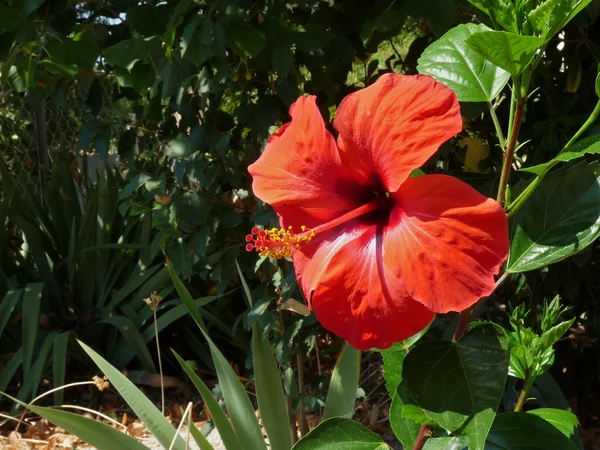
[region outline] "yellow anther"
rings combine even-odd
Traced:
[[[309,243],[317,234],[314,230],[309,233],[306,226],[301,227],[302,233],[298,234],[294,234],[292,226],[288,226],[287,229],[283,229],[274,228],[267,230],[261,230],[255,227],[252,231],[252,234],[246,235],[246,248],[248,251],[255,250],[262,256],[267,256],[271,258],[282,258],[292,256],[295,251],[299,249],[305,244]]]

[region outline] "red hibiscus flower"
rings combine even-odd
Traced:
[[[280,217],[282,229],[264,230],[255,229],[247,238],[247,249],[275,257],[292,256],[299,284],[309,304],[324,327],[344,338],[357,349],[386,348],[419,332],[432,320],[434,314],[465,310],[494,289],[494,277],[508,253],[508,226],[505,212],[495,201],[480,194],[465,183],[447,175],[429,175],[411,178],[409,174],[428,160],[446,140],[461,131],[462,125],[458,101],[452,91],[428,76],[390,75],[383,75],[376,83],[346,97],[339,106],[333,125],[339,134],[337,140],[327,131],[313,96],[301,97],[290,109],[292,120],[272,135],[261,157],[249,167],[255,195],[272,206]]]

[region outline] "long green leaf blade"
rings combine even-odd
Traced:
[[[41,416],[56,425],[77,436],[87,443],[93,446],[99,450],[148,450],[148,448],[134,438],[116,429],[101,422],[76,414],[60,410],[27,404],[4,394],[24,407]]]
[[[351,418],[353,414],[359,379],[360,370],[361,352],[346,342],[341,351],[333,371],[322,418],[324,420],[334,417],[340,417]]]
[[[244,449],[234,429],[226,415],[208,387],[204,383],[201,379],[183,359],[183,358],[172,349],[174,355],[187,375],[197,388],[205,403],[227,450],[244,450]]]
[[[254,413],[254,409],[243,386],[235,373],[225,358],[216,346],[208,334],[203,320],[193,301],[192,297],[177,275],[170,263],[168,267],[175,286],[183,302],[188,306],[190,313],[198,325],[202,333],[207,340],[220,384],[233,426],[241,441],[254,450],[266,449],[266,445]]]
[[[272,450],[288,450],[292,448],[291,429],[289,422],[286,402],[280,375],[271,345],[266,341],[262,339],[262,329],[256,321],[253,325],[252,339],[253,347],[253,364],[255,377],[256,393],[261,419],[268,436]]]
[[[24,379],[28,378],[31,367],[38,328],[41,300],[44,283],[32,283],[26,286],[23,298],[23,326],[22,331],[23,353],[23,371]]]
[[[172,442],[175,437],[176,431],[173,427],[149,399],[128,379],[91,348],[79,341],[79,343],[84,350],[108,378],[113,385],[140,419],[161,444],[164,448],[169,448]],[[181,436],[177,436],[173,449],[178,450],[185,450],[185,443]]]

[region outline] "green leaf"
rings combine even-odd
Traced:
[[[517,13],[513,2],[509,0],[469,0],[470,3],[474,5],[489,16],[495,25],[496,26],[500,25],[506,30],[515,33],[519,32],[517,21]]]
[[[600,99],[600,63],[598,66],[598,73],[595,82],[595,90],[596,94]]]
[[[595,134],[579,141],[563,150],[553,159],[546,163],[526,168],[521,169],[521,171],[529,172],[538,175],[548,171],[560,162],[568,162],[579,158],[587,154],[600,154],[600,134]]]
[[[453,28],[429,46],[423,53],[419,59],[417,68],[420,73],[430,75],[453,90],[461,102],[487,102],[493,100],[502,90],[510,78],[510,74],[488,60],[465,44],[466,40],[473,34],[489,30],[486,25],[462,24]]]
[[[186,445],[181,436],[176,435],[176,431],[173,427],[154,405],[132,382],[97,353],[85,344],[79,341],[79,343],[84,350],[108,378],[114,388],[118,391],[140,420],[145,424],[148,429],[156,438],[164,448],[172,448],[176,450],[185,450]],[[170,447],[173,439],[176,439],[174,446]],[[114,445],[106,449],[114,448]]]
[[[100,450],[111,450],[116,448],[126,450],[147,450],[146,446],[139,442],[134,438],[124,433],[113,427],[93,419],[88,418],[80,415],[56,409],[30,405],[21,402],[5,394],[9,398],[42,417],[55,425],[60,427],[72,434],[77,436],[85,442]]]
[[[161,94],[163,99],[176,95],[177,103],[181,103],[181,99],[189,82],[191,76],[194,74],[195,68],[191,63],[182,59],[178,55],[174,55],[171,59],[165,59],[162,64],[160,70],[160,74],[162,82],[162,92]]]
[[[548,174],[514,218],[511,225],[511,247],[507,264],[507,271],[514,273],[534,270],[564,259],[588,246],[600,235],[600,167],[598,163],[588,165],[584,162],[568,169],[561,169]]]
[[[236,53],[241,57],[255,57],[266,46],[266,35],[260,30],[250,25],[243,23],[234,23],[226,29],[226,43]]]
[[[120,41],[120,42],[103,50],[103,54],[108,64],[124,67],[128,70],[132,69],[136,61],[144,59],[154,50],[159,48],[161,40],[156,36],[149,38],[134,38]]]
[[[53,74],[66,77],[71,78],[75,77],[78,73],[79,69],[76,65],[72,64],[66,64],[60,61],[53,58],[46,58],[41,61],[47,71]]]
[[[23,361],[23,375],[26,380],[32,365],[35,344],[36,342],[38,327],[40,316],[40,309],[44,284],[42,283],[31,283],[26,286],[23,296],[22,307],[23,322],[22,329]]]
[[[549,32],[549,25],[548,21],[552,12],[556,6],[558,0],[547,0],[541,3],[527,14],[527,19],[533,30],[541,35],[545,35],[548,30]]]
[[[323,412],[322,421],[333,417],[345,417],[349,418],[353,416],[360,372],[361,352],[345,342],[336,362],[331,378],[329,389],[327,394],[326,403]]]
[[[574,443],[547,421],[533,414],[518,412],[497,414],[489,434],[484,450],[530,449],[559,450],[576,450],[577,448]]]
[[[209,18],[199,15],[191,23],[185,27],[181,40],[181,56],[198,66],[200,66],[215,55],[213,36],[214,23]]]
[[[340,418],[332,418],[322,422],[294,445],[293,450],[389,450],[390,448],[380,437],[361,424],[350,419]]]
[[[280,78],[284,78],[288,75],[291,70],[293,66],[293,54],[291,49],[289,45],[279,44],[275,49],[272,56],[274,68]]]
[[[289,450],[292,446],[291,430],[289,422],[287,408],[280,373],[273,354],[273,350],[268,341],[263,340],[263,330],[256,321],[252,328],[252,342],[253,362],[257,399],[262,423],[267,433],[272,450]]]
[[[130,71],[121,67],[115,67],[113,70],[116,78],[120,86],[133,88],[138,94],[145,94],[153,85],[157,75],[157,72],[155,68],[149,64],[139,61],[135,63]]]
[[[482,55],[494,64],[507,71],[515,78],[524,71],[527,66],[531,63],[538,49],[543,43],[543,39],[538,37],[530,36],[523,36],[518,34],[502,31],[485,31],[472,34],[465,40],[466,44],[471,48]]]
[[[70,40],[65,40],[67,41],[57,43],[50,46],[47,49],[52,59],[65,65],[70,66],[74,65],[80,68],[92,69],[97,61],[100,51],[96,43],[85,40],[76,41]]]
[[[443,341],[428,341],[417,346],[406,356],[403,367],[403,375],[408,391],[427,416],[451,432],[460,435],[472,450],[482,449],[503,392],[509,364],[509,353],[503,349],[495,329],[491,326],[482,325],[473,329],[458,343]]]
[[[0,336],[2,336],[4,329],[10,318],[17,304],[21,300],[23,293],[23,289],[18,289],[10,288],[6,293],[0,302]]]
[[[221,407],[213,395],[211,391],[183,358],[173,350],[171,350],[183,369],[196,387],[202,398],[222,439],[226,449],[231,450],[244,450],[232,425]]]
[[[146,370],[151,373],[157,373],[156,368],[154,364],[153,359],[143,338],[137,327],[132,320],[124,316],[110,316],[98,322],[109,324],[115,326],[121,333],[128,343],[134,350],[140,361]]]
[[[16,29],[19,25],[22,18],[22,15],[15,9],[10,6],[6,5],[0,4],[0,34]]]
[[[162,35],[166,30],[166,25],[167,21],[165,17],[161,15],[158,8],[147,4],[143,4],[127,9],[127,21],[133,29],[145,37],[157,35]]]
[[[567,332],[574,322],[575,318],[570,319],[572,320],[565,321],[558,324],[554,326],[547,331],[543,333],[541,340],[545,348],[548,348],[552,346]]]
[[[402,368],[403,362],[407,354],[406,350],[396,347],[394,347],[387,350],[382,351],[381,354],[383,358],[383,374],[386,381],[386,388],[391,396],[395,395],[402,380]]]
[[[26,16],[36,10],[45,3],[45,0],[13,0],[9,2],[15,9],[19,10],[22,14]]]
[[[179,134],[176,138],[172,140],[167,144],[165,154],[170,157],[175,158],[181,158],[189,156],[191,152],[191,147],[189,141],[189,137],[182,134]]]
[[[579,423],[577,416],[569,411],[552,408],[538,408],[538,409],[527,411],[527,413],[535,415],[542,418],[553,425],[555,428],[569,438],[574,433],[575,429]]]
[[[53,348],[53,358],[52,362],[53,374],[53,385],[56,387],[65,385],[68,345],[71,332],[63,332],[58,334],[54,337]],[[64,390],[62,389],[54,392],[54,402],[57,406],[63,404]]]
[[[399,392],[396,392],[392,397],[392,401],[389,413],[389,419],[390,425],[395,435],[402,443],[405,448],[409,449],[413,447],[420,430],[421,424],[414,421],[403,416],[403,411],[406,406],[413,406],[405,404]]]
[[[193,422],[191,422],[191,426],[189,430],[200,450],[215,450],[214,448]]]
[[[456,437],[444,437],[438,438],[428,439],[424,445],[423,450],[467,450],[467,446],[460,438]]]
[[[561,0],[559,1],[553,2],[555,5],[549,15],[547,21],[544,25],[544,34],[545,40],[549,40],[563,28],[580,12],[592,1],[590,0]]]

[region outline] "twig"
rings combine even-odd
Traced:
[[[300,349],[297,353],[298,384],[300,400],[298,415],[299,415],[300,429],[300,433],[301,437],[308,433],[308,426],[305,414],[304,389],[304,372],[302,351]]]

